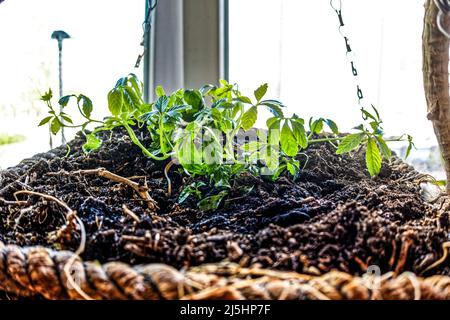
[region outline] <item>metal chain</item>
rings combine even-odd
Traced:
[[[450,1],[448,0],[434,0],[434,2],[436,6],[439,10],[437,17],[437,24],[438,28],[443,35],[450,39],[450,34],[446,31],[442,25],[442,20],[445,16],[449,16],[450,14]]]
[[[345,42],[346,52],[347,57],[350,61],[351,70],[356,82],[356,93],[358,100],[358,104],[361,105],[361,101],[364,97],[364,95],[358,80],[358,71],[356,65],[352,48],[351,48],[348,35],[344,32],[343,28],[345,25],[342,14],[342,0],[330,0],[330,5],[336,13],[339,20],[339,31],[343,38]]]
[[[139,68],[141,61],[145,54],[145,43],[146,35],[147,35],[151,28],[151,14],[156,7],[157,5],[157,0],[147,0],[148,2],[148,9],[145,16],[145,19],[142,25],[143,31],[143,36],[140,45],[144,48],[143,51],[138,57],[135,64],[135,68]]]

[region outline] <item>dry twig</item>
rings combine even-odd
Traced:
[[[115,174],[103,168],[97,168],[99,169],[94,169],[80,170],[67,173],[73,175],[79,174],[80,175],[96,175],[110,180],[115,182],[124,184],[128,186],[134,190],[142,199],[142,200],[146,201],[150,209],[153,210],[159,209],[158,208],[156,201],[149,195],[147,187],[142,186],[138,183],[124,177]]]

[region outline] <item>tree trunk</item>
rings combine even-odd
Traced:
[[[423,39],[423,70],[424,86],[428,111],[427,118],[432,121],[433,126],[444,162],[444,167],[447,178],[447,192],[450,193],[450,105],[448,68],[449,62],[449,40],[439,30],[437,24],[437,19],[438,9],[433,0],[426,0],[425,7],[424,27],[422,41]],[[446,17],[442,23],[443,28],[449,31],[450,20]]]

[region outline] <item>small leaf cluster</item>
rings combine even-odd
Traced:
[[[357,132],[346,136],[341,140],[336,151],[337,154],[342,154],[350,152],[363,145],[366,147],[365,156],[366,167],[371,176],[377,176],[380,172],[383,158],[389,161],[392,156],[392,153],[385,140],[382,125],[382,121],[378,111],[372,104],[372,113],[365,109],[361,108],[363,118],[369,124],[367,125],[361,124],[354,128]],[[407,140],[408,144],[406,157],[408,157],[412,147],[414,146],[411,135],[406,135],[406,139],[402,136],[389,141],[398,141]]]

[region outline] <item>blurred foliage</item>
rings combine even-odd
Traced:
[[[3,145],[15,143],[20,142],[25,140],[25,137],[21,135],[10,135],[2,133],[0,133],[0,146]]]

